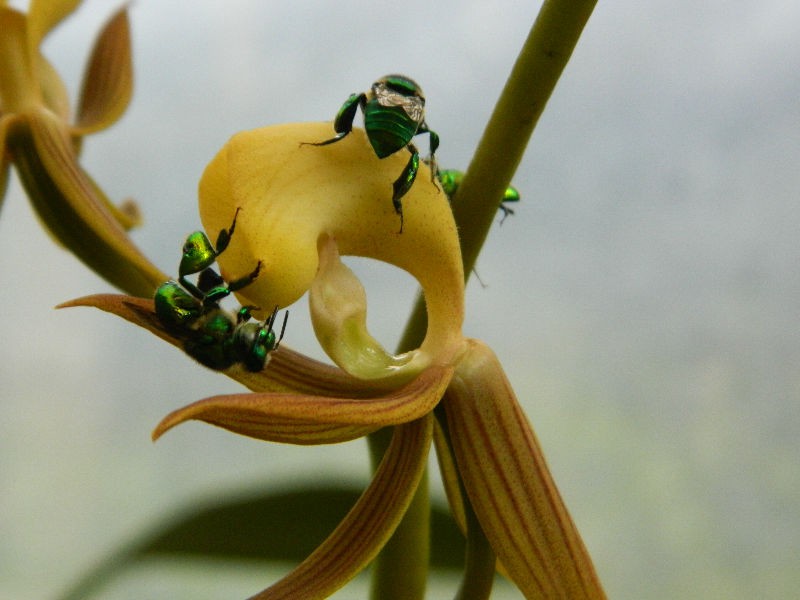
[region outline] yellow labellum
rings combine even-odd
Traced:
[[[262,266],[258,278],[238,293],[241,303],[261,307],[261,315],[294,302],[312,286],[320,267],[320,253],[333,241],[339,254],[368,257],[387,262],[411,273],[423,287],[428,309],[428,334],[419,351],[441,363],[449,362],[462,346],[461,327],[463,319],[463,270],[456,228],[446,195],[431,180],[429,169],[423,165],[409,193],[402,198],[405,218],[403,233],[399,233],[399,217],[392,207],[392,184],[402,170],[409,156],[403,152],[378,160],[362,131],[357,129],[340,142],[322,147],[307,144],[328,139],[332,132],[330,123],[297,123],[262,128],[234,135],[207,167],[199,184],[199,211],[205,228],[211,237],[229,226],[236,211],[240,209],[231,243],[218,261],[228,281],[251,271],[259,260]],[[368,370],[360,374],[367,377],[380,376]]]

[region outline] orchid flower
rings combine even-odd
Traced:
[[[4,195],[10,164],[14,165],[37,213],[51,234],[86,264],[115,286],[137,295],[149,296],[165,276],[131,243],[125,231],[139,222],[138,210],[131,202],[116,207],[78,163],[81,137],[108,127],[122,115],[130,100],[132,88],[132,71],[129,28],[126,8],[121,8],[107,23],[98,37],[88,63],[75,119],[71,121],[66,88],[54,68],[39,50],[44,37],[80,4],[80,0],[32,0],[27,15],[0,2],[0,204]]]
[[[494,353],[483,342],[463,337],[464,274],[457,230],[446,195],[430,179],[426,166],[405,199],[405,226],[400,235],[386,185],[403,166],[403,155],[377,159],[360,129],[345,141],[324,148],[302,144],[326,137],[330,124],[306,123],[266,127],[234,135],[205,169],[199,188],[200,215],[206,231],[221,231],[240,210],[235,233],[219,261],[223,277],[249,271],[260,260],[259,277],[236,293],[242,305],[267,308],[288,306],[308,292],[312,322],[319,342],[336,366],[325,365],[280,346],[264,371],[252,374],[236,366],[227,372],[253,392],[211,397],[178,409],[164,418],[153,433],[154,440],[184,421],[199,420],[260,440],[297,444],[327,444],[347,441],[393,425],[392,440],[367,490],[333,533],[300,566],[253,598],[326,598],[373,561],[400,521],[419,484],[434,439],[452,510],[471,540],[485,536],[491,549],[483,554],[481,569],[493,575],[495,564],[530,598],[600,598],[604,595],[587,552],[550,475],[535,436]],[[362,284],[340,258],[349,255],[367,257],[391,264],[413,275],[423,289],[427,310],[427,332],[419,347],[397,355],[385,350],[366,328],[367,294]],[[109,295],[83,298],[67,305],[92,305],[127,318],[180,347],[180,342],[155,318],[152,301]]]

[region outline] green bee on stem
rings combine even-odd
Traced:
[[[418,172],[420,160],[418,150],[411,141],[414,136],[425,133],[429,133],[430,163],[435,171],[434,154],[439,145],[439,136],[426,125],[424,112],[425,100],[421,87],[411,79],[403,75],[393,74],[381,78],[373,84],[369,92],[351,94],[339,110],[334,121],[335,137],[322,142],[308,142],[308,144],[318,146],[332,144],[346,137],[352,130],[352,126],[358,107],[362,110],[367,137],[378,158],[383,159],[405,147],[411,155],[405,167],[393,184],[392,202],[396,213],[400,216],[400,234],[403,228],[403,211],[401,199],[411,188]]]
[[[267,320],[260,322],[251,321],[251,313],[256,307],[244,306],[239,309],[235,317],[220,307],[220,302],[232,293],[246,286],[257,278],[261,265],[260,261],[251,273],[228,283],[210,267],[227,247],[233,234],[239,210],[238,208],[230,228],[220,231],[214,246],[203,231],[197,231],[187,236],[179,268],[179,281],[170,280],[160,285],[154,296],[155,312],[162,324],[183,339],[185,352],[202,364],[212,369],[224,370],[240,362],[247,370],[254,372],[262,370],[268,361],[270,353],[278,348],[284,334],[288,313],[285,314],[279,337],[274,330],[277,313],[277,306]],[[197,282],[193,283],[186,278],[197,273]]]
[[[436,174],[446,195],[450,198],[455,194],[463,179],[464,172],[453,169],[446,169],[444,170],[437,170]],[[514,215],[514,210],[507,206],[506,203],[511,202],[520,202],[520,194],[515,187],[509,186],[505,191],[502,199],[498,207],[503,213],[500,224],[510,215]]]

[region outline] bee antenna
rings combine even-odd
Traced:
[[[276,305],[273,310],[269,317],[268,317],[266,321],[269,326],[269,329],[272,330],[277,314],[278,310],[278,306]]]
[[[288,309],[285,313],[285,314],[281,330],[280,335],[276,343],[275,348],[276,349],[278,348],[284,336],[285,331],[288,319],[288,313],[289,315]]]

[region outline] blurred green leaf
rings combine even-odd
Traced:
[[[299,562],[314,550],[336,526],[363,492],[358,486],[317,484],[309,487],[246,497],[227,493],[219,500],[184,507],[137,540],[128,543],[107,555],[103,561],[87,573],[71,588],[61,596],[61,600],[75,600],[88,598],[115,577],[142,560],[175,557],[229,560],[253,560]],[[463,568],[464,538],[446,507],[433,505],[431,519],[432,542],[431,549],[431,568],[435,570],[453,570]]]

